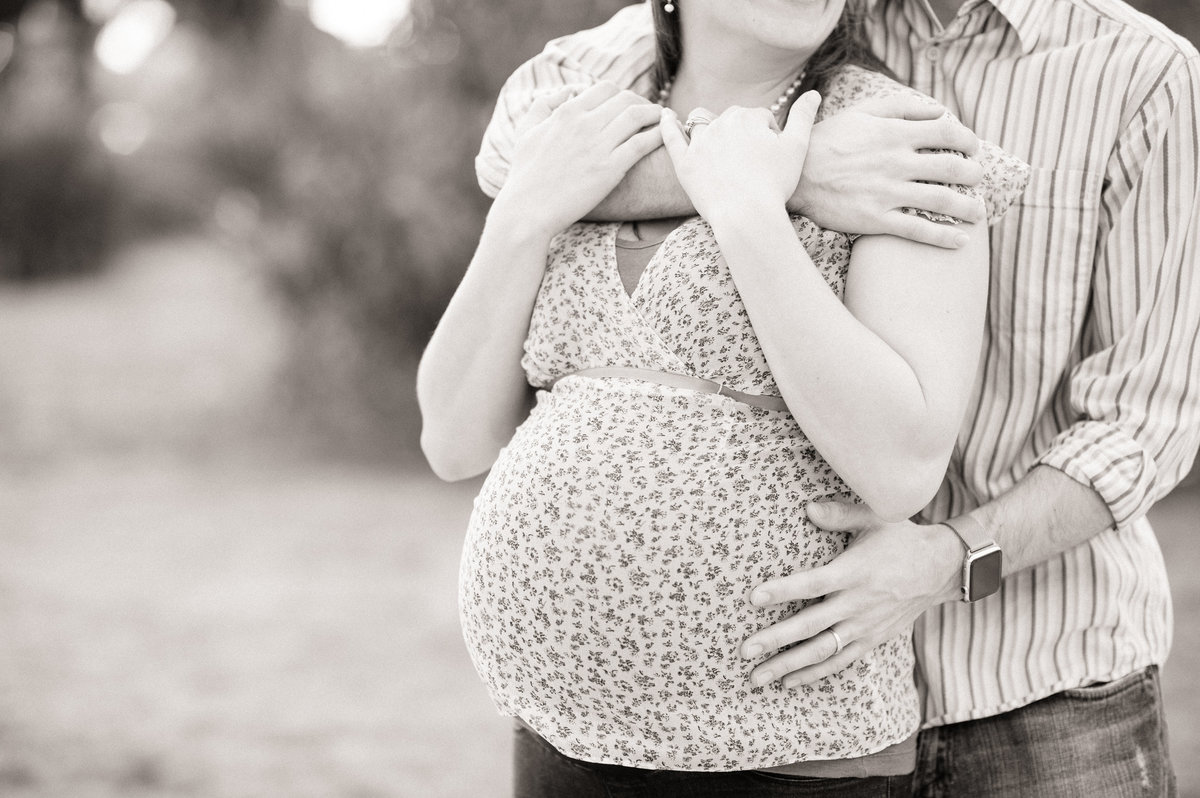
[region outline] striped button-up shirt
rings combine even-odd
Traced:
[[[1117,525],[1082,545],[1005,579],[998,593],[975,604],[951,603],[931,610],[917,623],[916,643],[927,727],[994,715],[1068,688],[1122,676],[1165,659],[1171,642],[1172,618],[1165,568],[1145,512],[1187,473],[1200,442],[1200,58],[1187,42],[1117,0],[967,0],[952,23],[940,25],[921,0],[876,0],[867,21],[874,47],[901,80],[941,101],[973,130],[1033,165],[1027,191],[991,231],[992,265],[987,330],[977,383],[944,483],[923,517],[930,522],[956,516],[1001,495],[1037,464],[1048,465],[1093,488],[1109,506]],[[604,78],[646,93],[654,53],[646,6],[634,6],[597,29],[558,40],[517,71],[503,91],[476,165],[482,187],[493,195],[503,183],[517,120],[539,90]]]

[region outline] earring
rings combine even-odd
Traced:
[[[675,9],[675,6],[672,0],[666,0],[663,9],[667,14],[673,13]]]

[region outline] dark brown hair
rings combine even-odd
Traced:
[[[811,89],[824,93],[829,82],[839,69],[849,64],[896,77],[872,51],[863,23],[863,15],[857,2],[849,0],[835,28],[808,61],[803,81],[792,99]],[[679,12],[667,13],[663,7],[663,0],[646,0],[651,4],[656,34],[656,60],[654,71],[656,91],[667,85],[678,69],[682,54],[682,40]],[[675,0],[686,4],[689,0]]]

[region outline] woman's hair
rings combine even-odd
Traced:
[[[894,74],[872,51],[864,28],[861,0],[848,0],[839,21],[831,33],[808,61],[801,84],[793,99],[811,89],[824,93],[829,82],[840,68],[851,65],[883,73],[894,78]],[[662,0],[646,0],[651,4],[656,34],[656,61],[654,72],[656,90],[660,90],[672,80],[678,68],[682,54],[680,14],[664,12]]]

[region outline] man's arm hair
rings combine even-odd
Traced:
[[[1108,505],[1094,489],[1073,479],[1057,469],[1046,466],[1037,466],[1005,493],[970,513],[991,533],[1004,552],[1004,570],[1006,575],[1033,566],[1080,545],[1114,525]]]

